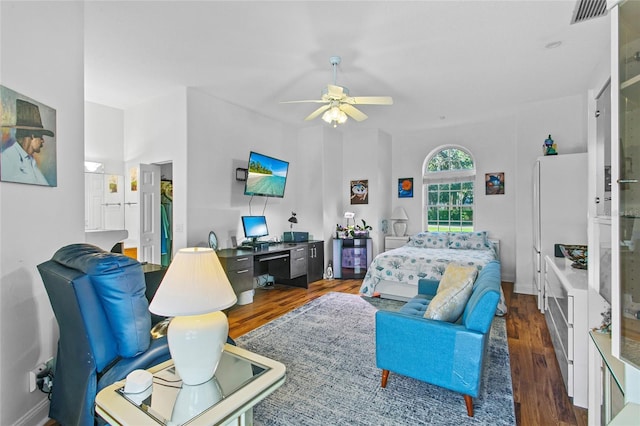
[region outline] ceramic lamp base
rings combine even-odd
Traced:
[[[184,384],[191,385],[197,385],[206,382],[212,378],[220,360],[228,334],[228,321],[226,315],[220,311],[199,315],[174,317],[170,322],[167,335],[170,352],[176,369]]]
[[[394,232],[394,236],[405,236],[407,228],[407,223],[404,221],[395,221],[393,225]]]

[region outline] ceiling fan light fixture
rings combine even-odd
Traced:
[[[349,116],[358,122],[365,120],[369,117],[354,106],[367,105],[392,105],[394,100],[389,96],[370,96],[350,97],[348,89],[342,86],[338,86],[336,80],[337,66],[341,60],[339,56],[335,56],[330,58],[334,73],[334,84],[330,83],[323,89],[321,99],[292,101],[285,101],[281,103],[322,103],[323,105],[317,108],[307,116],[304,120],[309,121],[321,116],[324,121],[335,126],[345,123]]]
[[[337,127],[337,124],[344,124],[347,120],[347,115],[341,110],[337,106],[333,106],[323,114],[322,119],[329,124],[333,123],[334,127]]]

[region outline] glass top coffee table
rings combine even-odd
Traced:
[[[207,382],[196,386],[184,385],[175,370],[171,359],[148,370],[153,374],[153,385],[145,392],[138,394],[128,394],[124,392],[125,381],[119,381],[99,392],[96,398],[96,413],[112,425],[213,425],[233,423],[238,424],[252,424],[252,417],[247,414],[252,407],[284,383],[286,369],[283,364],[240,348],[227,344],[213,378]]]

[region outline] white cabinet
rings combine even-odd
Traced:
[[[547,323],[556,355],[569,396],[573,398],[573,404],[587,409],[588,404],[588,335],[589,331],[588,318],[588,280],[587,271],[572,268],[569,261],[563,258],[553,258],[545,255],[545,319]]]
[[[592,331],[590,335],[589,356],[590,370],[589,385],[589,411],[588,422],[589,426],[597,426],[609,424],[612,420],[624,407],[624,379],[625,365],[611,354],[611,335]]]
[[[404,246],[408,241],[409,240],[409,236],[385,236],[385,251]]]

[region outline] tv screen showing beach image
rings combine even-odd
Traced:
[[[278,197],[283,197],[285,189],[289,162],[284,161],[260,154],[251,151],[248,166],[248,173],[244,191],[245,195],[252,195]]]

